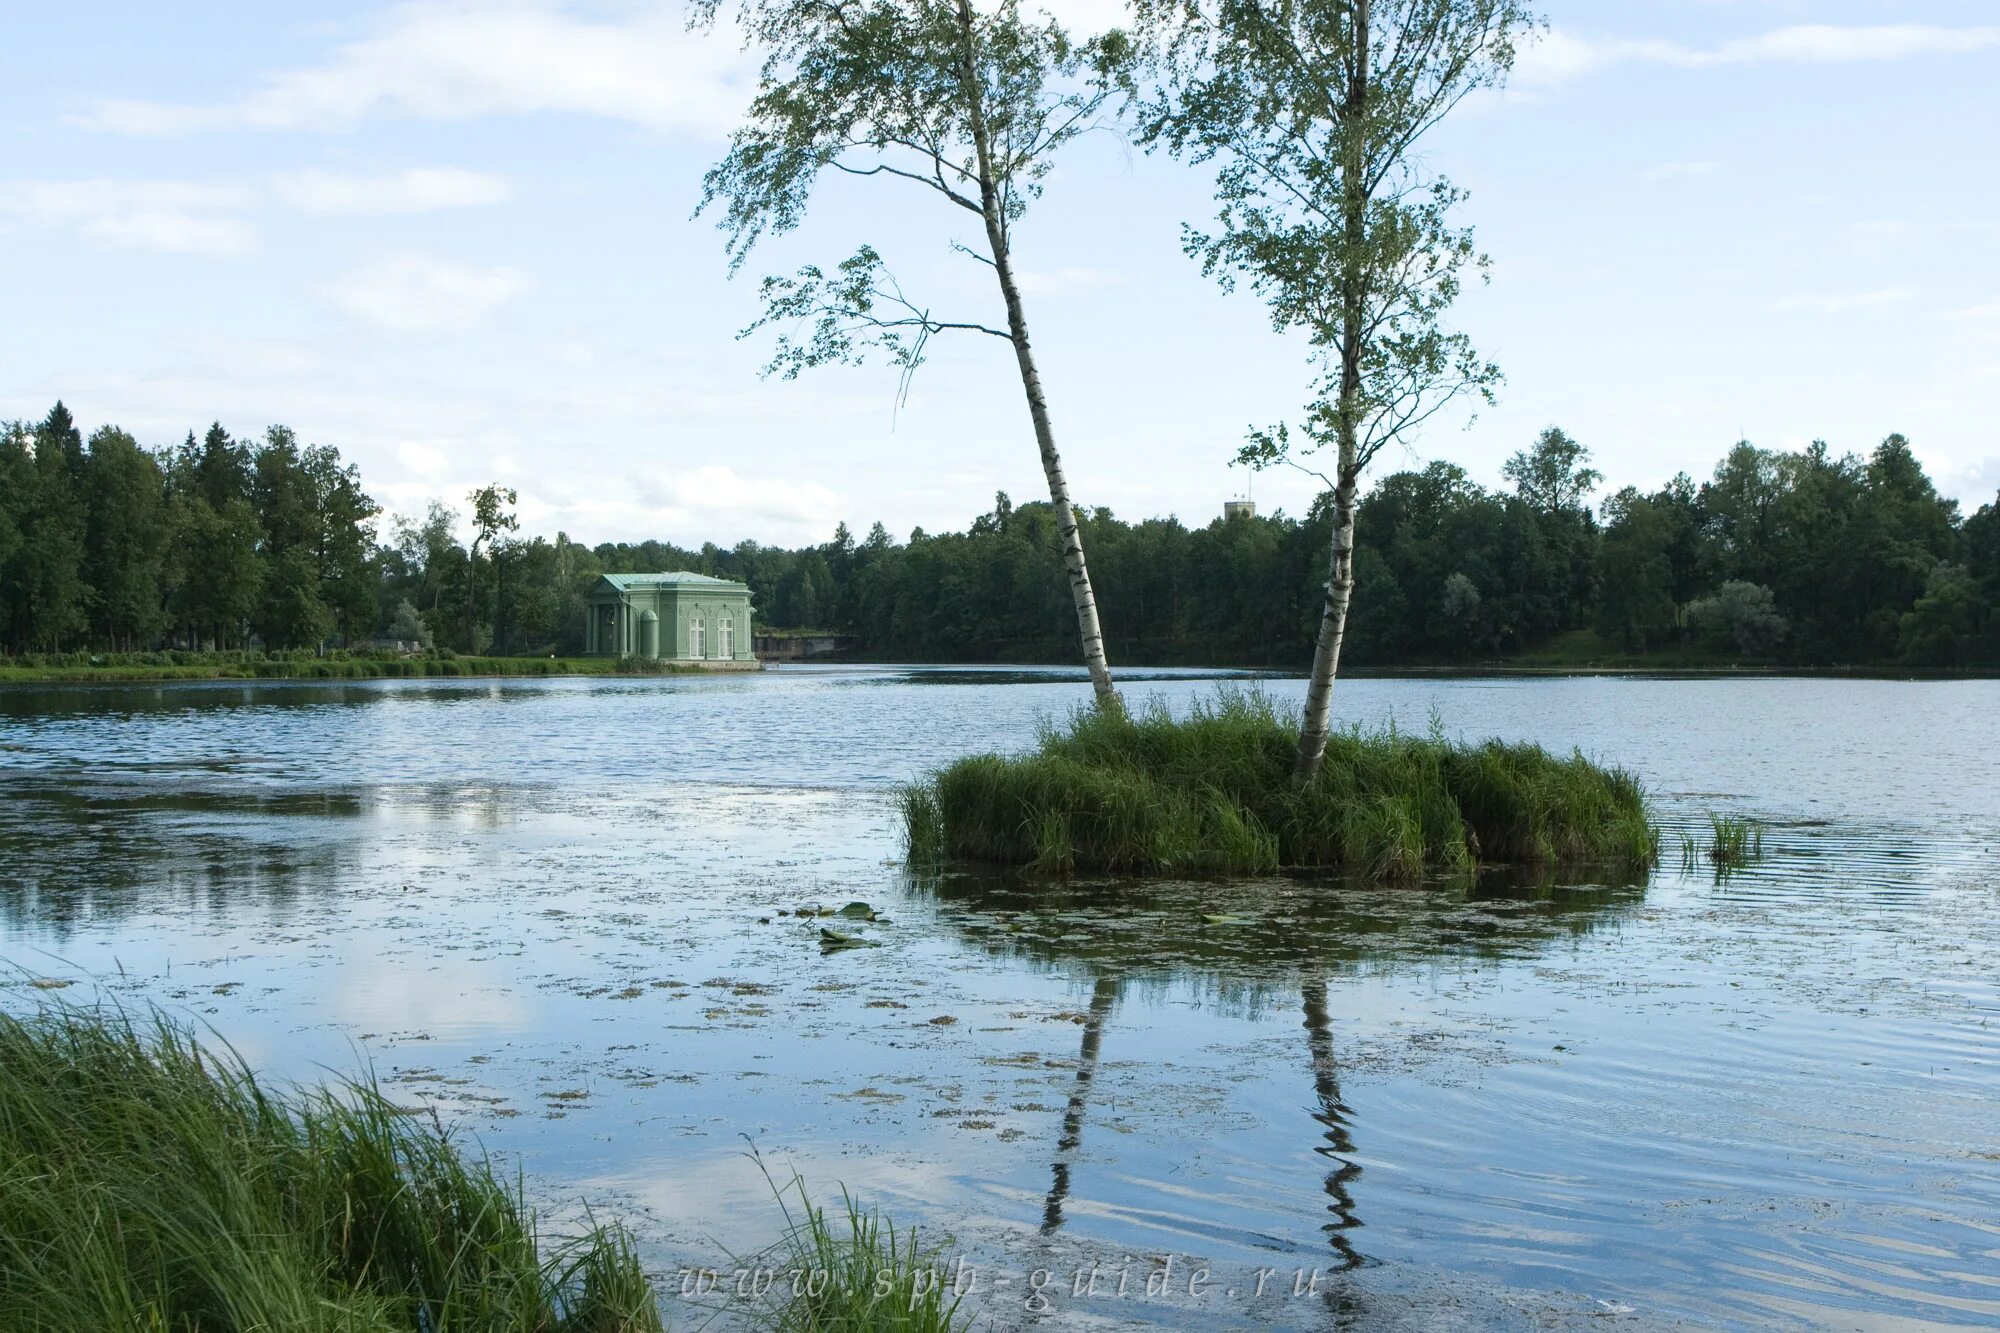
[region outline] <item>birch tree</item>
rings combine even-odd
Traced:
[[[874,352],[901,370],[903,393],[935,336],[947,334],[996,338],[1012,347],[1058,530],[1084,658],[1100,708],[1118,707],[1084,549],[1029,333],[1013,251],[1014,234],[1061,149],[1098,122],[1129,51],[1121,33],[1078,41],[1055,22],[1023,15],[1016,0],[975,10],[969,0],[744,0],[734,11],[749,41],[766,52],[756,96],[727,156],[705,176],[701,209],[718,208],[733,272],[761,239],[799,227],[822,172],[868,178],[934,209],[938,221],[976,222],[975,241],[951,239],[952,248],[991,272],[1000,313],[940,312],[901,286],[877,248],[867,244],[830,269],[812,265],[762,282],[763,315],[745,333],[770,326],[778,333],[770,371],[789,378],[812,366],[859,363]],[[697,22],[714,24],[725,0],[697,0]]]
[[[1157,86],[1141,100],[1142,139],[1215,171],[1218,211],[1211,228],[1187,227],[1184,248],[1227,288],[1242,280],[1269,302],[1274,327],[1306,333],[1316,368],[1312,396],[1299,421],[1253,431],[1238,458],[1258,468],[1333,450],[1332,475],[1310,468],[1333,493],[1333,529],[1327,579],[1295,766],[1300,781],[1318,772],[1330,729],[1332,695],[1353,587],[1358,479],[1375,456],[1464,394],[1490,401],[1500,372],[1443,320],[1468,273],[1483,273],[1486,261],[1451,215],[1464,196],[1416,156],[1418,142],[1471,92],[1500,85],[1513,64],[1515,40],[1535,23],[1522,0],[1138,0],[1143,27],[1155,42]]]

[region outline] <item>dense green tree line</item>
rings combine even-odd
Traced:
[[[291,431],[275,426],[256,444],[234,440],[218,425],[174,448],[149,451],[116,426],[103,426],[86,439],[60,402],[40,423],[0,425],[0,641],[11,653],[157,647],[230,648],[256,640],[276,648],[317,647],[331,638],[365,636],[376,621],[373,504],[363,492],[357,471],[329,447],[301,447]]]
[[[1961,523],[1955,502],[1940,497],[1903,437],[1893,434],[1865,458],[1834,454],[1821,442],[1791,454],[1738,443],[1703,484],[1681,475],[1651,494],[1627,487],[1608,497],[1593,516],[1585,503],[1598,478],[1572,443],[1553,430],[1509,467],[1513,495],[1485,493],[1449,463],[1384,479],[1364,505],[1363,547],[1378,593],[1361,612],[1369,654],[1377,660],[1522,653],[1564,631],[1592,629],[1612,648],[1631,653],[1691,650],[1814,665],[1903,661],[1934,667],[2000,661],[2000,626],[1994,618],[2000,575],[1988,553],[1999,521],[1991,504]]]
[[[1376,665],[1489,661],[1544,650],[1572,656],[1654,656],[1826,666],[1901,662],[1928,667],[2000,666],[2000,510],[1990,503],[1968,518],[1938,493],[1902,436],[1890,436],[1866,457],[1834,454],[1821,442],[1795,454],[1737,444],[1702,484],[1682,474],[1651,494],[1627,486],[1591,507],[1601,479],[1584,447],[1553,427],[1505,465],[1506,491],[1484,488],[1447,461],[1382,478],[1358,507],[1358,595],[1348,633],[1349,660]],[[857,545],[843,526],[828,545],[789,552],[745,544],[730,550],[616,545],[581,554],[608,571],[685,567],[748,581],[766,623],[836,629],[857,635],[867,653],[902,659],[1068,660],[1070,603],[1054,553],[1056,534],[1045,504],[1011,505],[1004,494],[964,532],[893,541],[879,524]],[[1300,665],[1308,658],[1322,598],[1331,504],[1323,498],[1306,517],[1221,518],[1196,528],[1172,518],[1125,523],[1100,508],[1082,518],[1116,661],[1163,663]]]
[[[863,654],[904,660],[1069,660],[1075,656],[1074,612],[1049,505],[997,499],[963,531],[896,540],[878,523],[858,541],[844,525],[822,546],[600,544],[517,535],[511,490],[487,486],[469,496],[468,543],[457,513],[440,503],[383,531],[354,466],[276,426],[255,442],[234,440],[221,426],[154,452],[109,425],[85,437],[60,403],[39,423],[0,428],[0,640],[11,653],[227,647],[313,648],[384,639],[445,651],[579,653],[587,588],[600,573],[688,569],[748,582],[763,626],[853,634]],[[1592,506],[1601,481],[1584,447],[1553,428],[1506,464],[1507,489],[1486,489],[1448,462],[1381,478],[1358,507],[1357,599],[1348,633],[1350,660],[1378,665],[1488,661],[1539,651],[1831,665],[1899,662],[1946,668],[2000,665],[2000,510],[1989,503],[1967,518],[1938,493],[1901,436],[1891,436],[1864,458],[1815,445],[1794,454],[1737,444],[1704,483],[1682,475],[1650,494],[1627,486]],[[1301,665],[1308,657],[1322,597],[1330,514],[1325,499],[1306,516],[1125,522],[1103,509],[1080,510],[1115,660],[1156,663]]]

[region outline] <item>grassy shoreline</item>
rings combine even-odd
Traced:
[[[527,1329],[559,1333],[660,1333],[659,1300],[622,1228],[593,1220],[564,1235],[544,1231],[515,1182],[437,1123],[394,1105],[369,1081],[326,1090],[277,1091],[261,1084],[232,1052],[197,1043],[189,1030],[156,1016],[148,1027],[102,1011],[52,1007],[24,1018],[0,1012],[0,1327],[53,1329],[342,1330],[346,1333]]]
[[[433,1114],[393,1104],[370,1079],[291,1089],[261,1082],[236,1054],[157,1012],[143,1024],[116,1010],[46,1003],[21,1016],[0,1009],[0,1328],[83,1333],[111,1329],[356,1333],[660,1333],[669,1280],[648,1275],[627,1230],[588,1212],[565,1230],[546,1227],[527,1203],[525,1186]],[[944,1251],[843,1196],[839,1211],[817,1207],[796,1175],[783,1182],[764,1171],[785,1226],[775,1245],[747,1259],[773,1277],[750,1299],[731,1289],[720,1296],[739,1327],[755,1331],[903,1328],[910,1333],[950,1333],[966,1325],[946,1284]],[[724,1307],[697,1310],[704,1325]]]
[[[553,657],[333,655],[237,653],[195,654],[177,653],[77,655],[40,659],[0,659],[0,683],[132,683],[221,680],[331,680],[569,676],[656,676],[709,674],[704,668],[638,659]]]
[[[978,755],[959,760],[901,793],[906,835],[912,862],[962,861],[1020,866],[1039,873],[1254,875],[1293,869],[1340,871],[1402,882],[1494,864],[1650,866],[1658,857],[1659,837],[1638,782],[1622,770],[1597,765],[1577,753],[1564,759],[1533,745],[1448,743],[1443,737],[1343,732],[1330,739],[1324,766],[1314,781],[1300,786],[1291,777],[1298,718],[1255,692],[1226,691],[1179,719],[1160,704],[1134,717],[1078,709],[1064,727],[1046,727],[1033,751],[1017,755]]]
[[[377,679],[656,676],[713,674],[702,668],[603,658],[461,657],[457,658],[268,660],[258,663],[131,664],[28,666],[0,658],[0,684],[132,684],[239,680],[354,680]],[[1618,665],[1495,663],[1475,665],[1425,665],[1360,667],[1342,673],[1348,679],[1401,679],[1562,678],[1592,676],[1681,679],[1829,679],[1960,680],[2000,678],[2000,672],[1917,670],[1908,668],[1693,665]],[[1040,669],[1073,665],[1043,661],[962,663],[840,658],[811,665],[898,667],[937,665]],[[1142,669],[1235,671],[1280,679],[1303,676],[1303,668],[1257,665],[1145,664]]]

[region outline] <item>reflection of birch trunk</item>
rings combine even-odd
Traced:
[[[1052,1183],[1046,1199],[1042,1232],[1049,1235],[1062,1225],[1064,1205],[1071,1185],[1071,1160],[1079,1147],[1089,1091],[1098,1070],[1103,1029],[1117,998],[1118,982],[1114,976],[1102,975],[1096,981],[1084,1028],[1073,1088],[1064,1115],[1052,1172]]]
[[[1324,1185],[1333,1219],[1322,1227],[1339,1257],[1341,1270],[1359,1267],[1366,1261],[1345,1233],[1363,1224],[1356,1214],[1350,1186],[1363,1169],[1349,1158],[1356,1150],[1349,1126],[1351,1113],[1341,1099],[1328,1010],[1326,982],[1322,976],[1313,976],[1302,984],[1305,1019],[1317,1107],[1313,1117],[1325,1128],[1324,1143],[1314,1149],[1331,1163]]]

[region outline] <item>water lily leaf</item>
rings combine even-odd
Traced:
[[[877,915],[875,911],[870,905],[863,901],[856,900],[850,902],[840,909],[838,915],[846,918],[864,920],[875,920]]]
[[[878,947],[878,942],[823,926],[821,932],[821,942],[822,948],[829,951],[839,949],[859,947]]]

